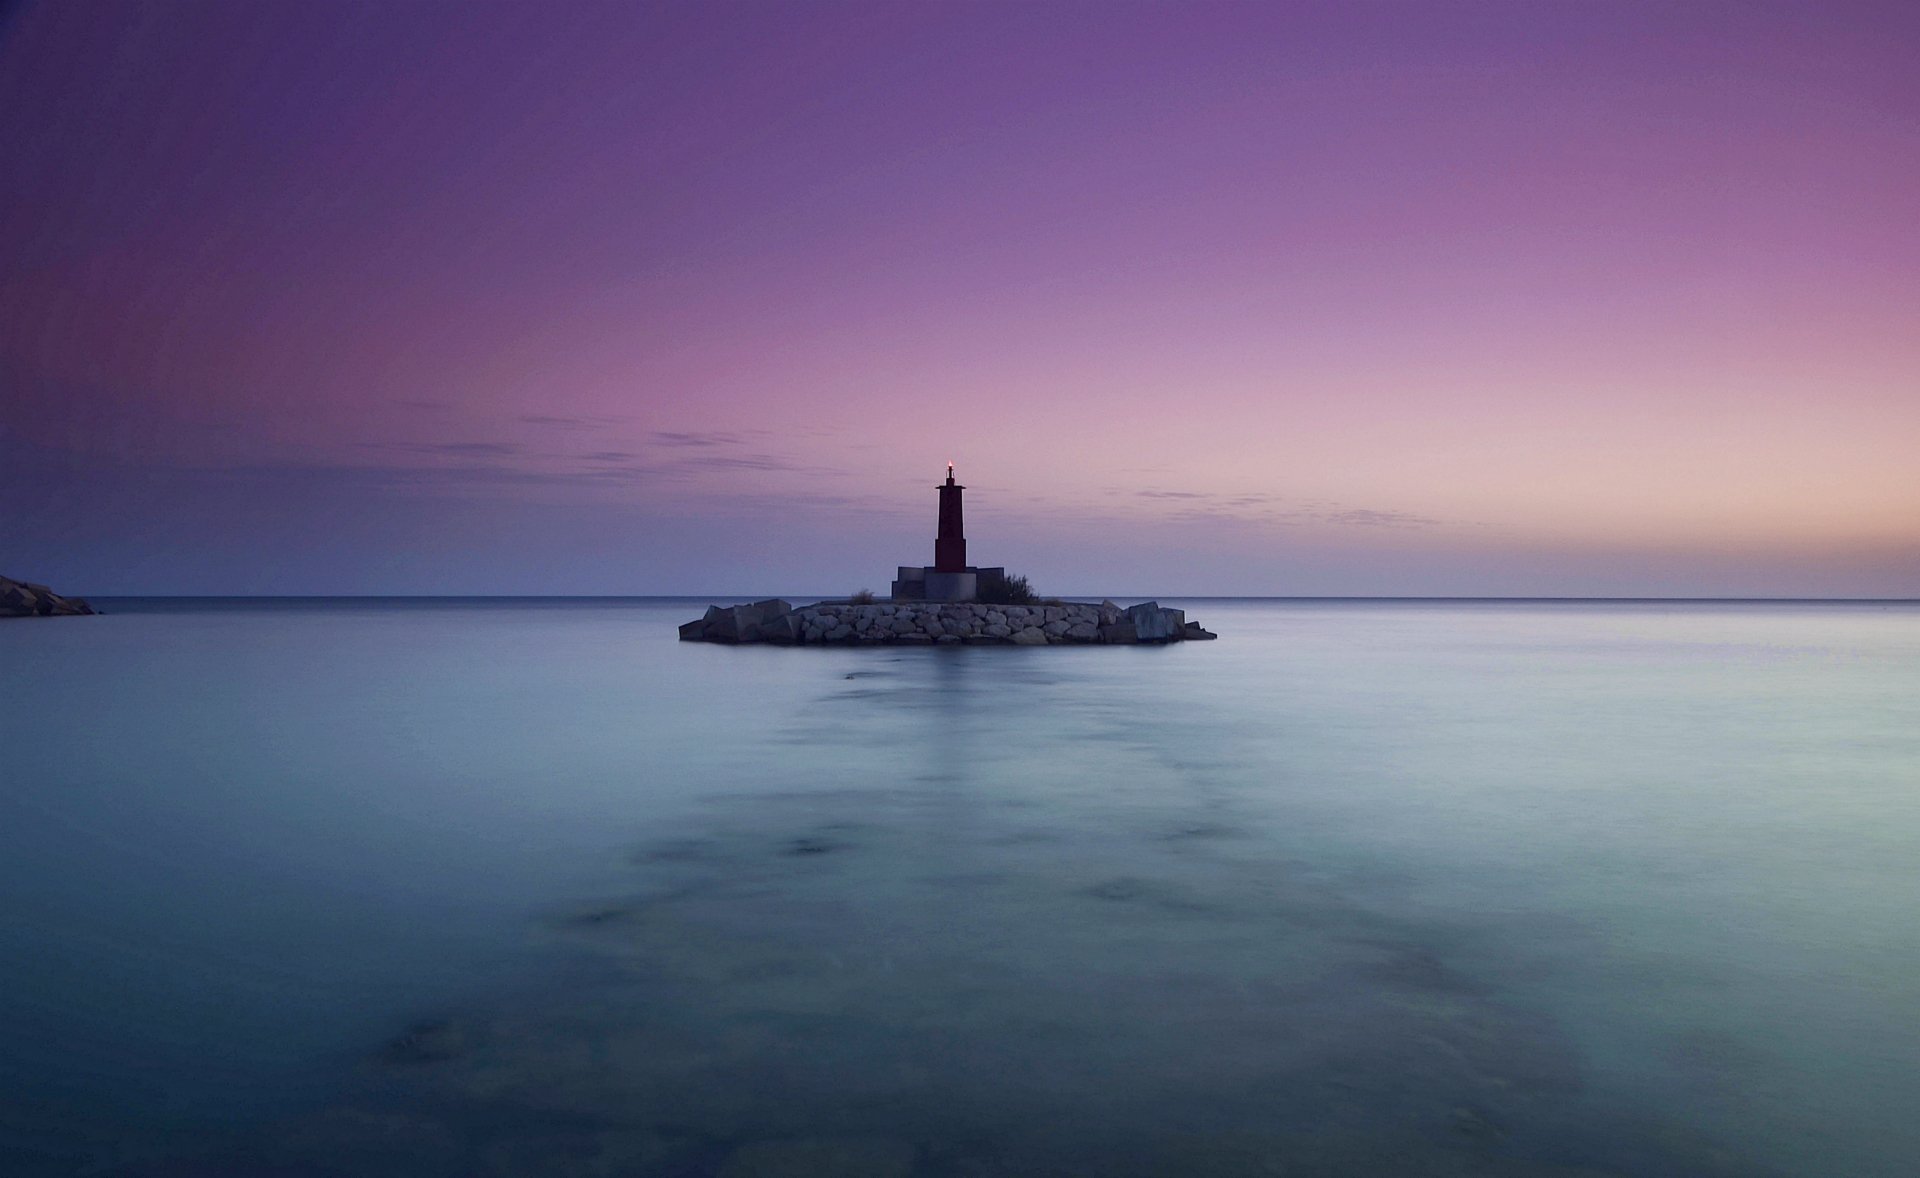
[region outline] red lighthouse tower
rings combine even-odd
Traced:
[[[939,492],[938,527],[935,545],[935,571],[945,573],[967,572],[966,551],[962,511],[962,494],[964,487],[955,482],[953,463],[947,465],[946,482],[937,488]]]

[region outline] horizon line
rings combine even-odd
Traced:
[[[1817,603],[1920,604],[1920,597],[1758,596],[1517,595],[1237,594],[1155,593],[1088,594],[1066,593],[1055,595],[1061,600],[1100,600],[1121,597],[1151,600],[1156,598],[1227,601],[1384,601],[1425,602],[1613,602],[1636,603]],[[753,601],[784,597],[837,601],[846,595],[706,593],[589,593],[561,594],[481,593],[276,593],[252,594],[146,593],[76,594],[91,600],[213,600],[217,601],[330,600],[733,600]],[[877,597],[872,604],[918,604]]]

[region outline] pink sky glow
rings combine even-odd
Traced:
[[[968,487],[972,552],[1060,593],[1920,596],[1920,10],[1896,4],[247,4],[181,4],[25,5],[0,30],[0,494],[41,496],[42,508],[0,519],[0,571],[95,592],[832,592],[885,584],[893,564],[930,560],[935,482],[950,458]]]

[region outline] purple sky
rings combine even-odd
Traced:
[[[950,458],[968,487],[971,552],[1062,593],[1920,596],[1920,5],[1888,3],[779,4],[26,3],[0,28],[0,571],[81,592],[846,592],[931,558],[935,483]]]

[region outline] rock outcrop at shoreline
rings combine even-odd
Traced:
[[[0,617],[53,616],[67,616],[90,615],[96,612],[84,600],[60,596],[42,585],[17,581],[0,575]]]
[[[782,600],[772,599],[744,605],[710,607],[704,617],[678,627],[680,640],[730,644],[765,643],[780,645],[911,645],[996,644],[1029,645],[1157,644],[1218,637],[1185,618],[1184,611],[1148,602],[1122,608],[1109,600],[1096,605],[1073,603],[1019,605],[917,602],[822,602],[797,608]]]

